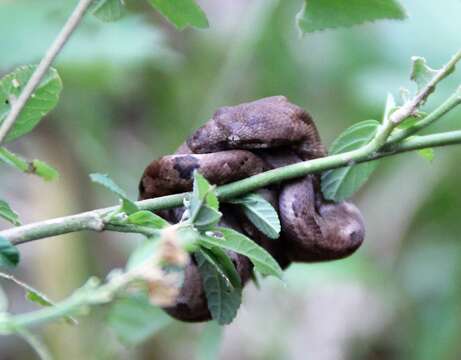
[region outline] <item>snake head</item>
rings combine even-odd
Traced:
[[[187,144],[193,153],[199,154],[206,153],[210,153],[229,149],[229,144],[230,130],[221,123],[227,118],[232,119],[232,113],[229,109],[231,107],[222,107],[216,111],[211,120],[206,123],[196,131],[187,140]]]
[[[363,218],[358,208],[350,202],[343,201],[339,203],[327,202],[323,203],[319,209],[320,220],[323,226],[321,226],[324,239],[331,257],[328,259],[339,259],[350,255],[362,244],[365,234],[365,228]]]

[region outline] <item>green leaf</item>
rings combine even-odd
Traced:
[[[398,125],[398,128],[401,129],[407,129],[412,127],[417,124],[420,120],[428,115],[427,113],[419,111],[416,111],[414,115],[407,118]]]
[[[170,226],[168,222],[159,216],[147,210],[141,210],[129,215],[127,221],[132,224],[143,226],[147,226],[152,227],[157,229],[161,229]]]
[[[27,291],[26,294],[26,299],[32,302],[39,304],[39,305],[48,307],[49,306],[53,306],[53,304],[50,300],[49,301],[45,295],[40,293],[36,291]]]
[[[197,261],[198,268],[202,279],[203,285],[207,300],[209,309],[213,319],[222,325],[231,323],[235,317],[240,306],[242,291],[241,287],[237,288],[233,288],[229,287],[225,279],[216,269],[214,265],[207,261],[207,259],[200,253],[195,253],[195,257]]]
[[[49,307],[55,305],[46,295],[24,282],[17,279],[12,275],[0,272],[0,277],[11,281],[22,288],[26,291],[26,299],[37,304],[41,306]],[[66,321],[72,324],[77,324],[77,321],[71,317],[65,316]]]
[[[89,175],[92,181],[99,184],[103,186],[107,189],[116,194],[122,201],[121,210],[129,215],[139,210],[138,206],[132,201],[128,199],[127,195],[124,190],[117,185],[107,174],[94,173]]]
[[[392,94],[388,93],[386,100],[386,102],[383,117],[383,123],[385,123],[388,119],[389,117],[392,113],[393,112],[398,109],[394,98]]]
[[[326,171],[321,175],[321,188],[325,198],[334,201],[341,201],[349,197],[363,185],[371,174],[377,167],[378,163],[377,160],[365,163]],[[356,124],[344,131],[333,143],[330,149],[330,154],[332,155],[354,150],[370,142],[373,138],[380,124],[375,120],[367,120]]]
[[[426,148],[418,150],[418,154],[422,156],[424,158],[430,162],[432,162],[434,158],[435,155],[434,150],[433,148]]]
[[[111,309],[108,318],[108,324],[112,330],[116,335],[124,344],[134,346],[140,344],[160,331],[172,323],[173,321],[163,310],[150,304],[146,294],[136,294],[116,300]]]
[[[29,132],[39,123],[41,119],[57,105],[60,93],[62,89],[62,83],[57,71],[51,68],[47,73],[26,104],[5,139],[5,142],[9,142],[18,138]],[[36,66],[29,65],[20,67],[11,73],[0,79],[0,124],[2,124],[10,110],[10,101],[17,99],[36,68]]]
[[[11,244],[8,240],[0,236],[0,267],[4,266],[8,267],[12,267],[16,266],[19,262],[20,258],[20,256],[19,252],[16,247]]]
[[[278,239],[281,229],[280,221],[276,211],[270,203],[261,196],[257,194],[250,194],[239,198],[228,201],[233,204],[241,205],[245,214],[252,223],[264,234],[270,238],[274,239]]]
[[[0,147],[0,160],[8,165],[13,167],[25,173],[37,175],[41,177],[46,181],[51,181],[59,179],[59,172],[55,169],[46,163],[40,160],[29,161],[18,155],[13,153],[4,147]]]
[[[213,265],[220,274],[224,277],[228,284],[230,286],[234,288],[237,287],[241,287],[241,282],[240,277],[236,269],[234,264],[228,255],[221,249],[217,247],[212,247],[209,249],[203,246],[199,251],[207,260],[207,261]]]
[[[140,243],[133,251],[130,255],[126,267],[128,271],[133,269],[147,261],[153,258],[154,254],[158,247],[158,243],[155,239],[149,238]]]
[[[121,201],[121,211],[125,212],[128,215],[130,215],[139,211],[139,208],[136,203],[127,198],[122,198]]]
[[[205,360],[215,360],[219,358],[219,354],[220,346],[222,341],[223,327],[219,325],[216,321],[211,321],[207,323],[202,331],[198,344],[196,359]]]
[[[120,0],[95,0],[92,5],[91,9],[91,13],[97,18],[102,21],[106,22],[110,22],[115,21],[121,18],[123,14],[123,2]]]
[[[232,229],[228,228],[219,227],[215,229],[222,234],[222,237],[212,236],[202,236],[199,241],[202,244],[206,247],[215,246],[225,249],[230,250],[248,257],[258,271],[265,275],[273,275],[279,278],[282,278],[283,272],[276,260],[263,248],[258,245],[253,241],[244,235]]]
[[[107,174],[93,173],[89,175],[91,180],[94,182],[99,184],[103,186],[107,189],[119,196],[121,198],[127,198],[127,195],[124,190],[119,187]]]
[[[8,203],[2,200],[0,200],[0,217],[4,218],[6,220],[15,225],[20,225],[19,217],[17,213],[13,210],[11,208]]]
[[[222,216],[222,213],[204,204],[200,209],[197,215],[194,220],[194,225],[197,229],[202,231],[209,230],[219,222]]]
[[[381,19],[392,19],[401,20],[406,18],[405,12],[397,0],[350,0],[346,1],[342,0],[304,0],[303,6],[296,18],[298,27],[301,33],[305,33],[339,27],[347,27]]]
[[[426,64],[426,60],[421,57],[414,56],[412,59],[412,69],[410,78],[416,83],[418,91],[425,87],[437,74],[440,71],[431,68]]]
[[[178,228],[176,233],[180,242],[181,247],[188,252],[192,252],[196,251],[198,246],[197,242],[199,238],[200,234],[199,233],[194,227],[190,226],[182,226]]]
[[[207,18],[202,9],[196,4],[194,0],[147,0],[150,4],[179,29],[182,29],[188,26],[193,26],[199,28],[206,28],[209,26]]]
[[[190,205],[189,205],[191,217],[195,217],[196,213],[202,205],[206,204],[213,209],[218,210],[219,204],[217,197],[214,190],[214,186],[210,185],[206,178],[198,172],[194,171],[193,189],[192,196],[190,200]]]
[[[32,161],[32,172],[41,177],[46,181],[51,181],[55,180],[59,178],[59,172],[55,169],[46,163],[40,160],[37,160],[37,159]]]

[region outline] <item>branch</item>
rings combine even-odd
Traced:
[[[217,188],[217,194],[220,200],[227,200],[273,184],[282,182],[314,173],[319,173],[323,171],[351,165],[414,150],[457,144],[461,144],[461,130],[410,138],[408,136],[434,122],[461,103],[461,86],[440,106],[410,129],[394,131],[397,125],[414,114],[417,109],[433,91],[436,85],[450,73],[452,72],[456,63],[461,60],[461,50],[420,90],[416,96],[401,107],[386,117],[372,140],[367,144],[355,150],[325,157],[302,162],[270,170]],[[114,206],[69,216],[52,219],[6,230],[0,232],[0,236],[8,240],[14,245],[43,238],[74,232],[86,230],[97,231],[112,230],[116,231],[140,233],[148,236],[152,234],[152,229],[135,225],[119,225],[111,223],[106,215],[121,208]],[[188,193],[181,193],[136,202],[140,209],[154,211],[173,208],[181,206]]]
[[[398,124],[410,116],[414,114],[417,109],[427,98],[435,89],[436,85],[448,75],[453,71],[456,65],[461,59],[461,50],[459,50],[438,72],[414,98],[404,104],[403,106],[393,113],[391,115],[389,120],[394,124]]]
[[[6,118],[0,127],[0,145],[14,124],[29,98],[39,84],[51,65],[81,21],[86,11],[93,0],[80,0],[76,7],[70,16],[62,29],[42,59],[24,88],[17,100],[11,102],[11,109]]]
[[[266,186],[314,173],[362,162],[370,161],[380,158],[425,148],[461,144],[461,130],[423,136],[406,140],[388,150],[381,152],[375,152],[371,155],[367,152],[360,153],[356,150],[340,154],[297,163],[264,172],[245,179],[221,186],[217,188],[217,193],[220,200],[225,200],[245,194]],[[43,238],[85,230],[98,231],[109,230],[149,234],[145,233],[153,230],[136,226],[129,227],[112,225],[104,221],[104,216],[113,211],[118,210],[118,205],[68,216],[43,221],[1,231],[0,235],[15,245]],[[136,202],[140,209],[154,211],[182,206],[185,197],[190,193],[181,193]]]

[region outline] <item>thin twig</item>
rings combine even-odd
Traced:
[[[4,121],[0,127],[0,145],[14,124],[28,100],[45,75],[51,65],[81,21],[86,11],[92,2],[94,0],[80,0],[76,7],[70,16],[62,29],[42,59],[21,93],[17,100],[11,103],[11,109]]]
[[[461,50],[459,50],[438,72],[424,87],[415,97],[406,103],[396,111],[392,113],[389,120],[394,124],[398,124],[407,118],[414,114],[417,109],[426,99],[434,90],[437,84],[444,78],[453,71],[454,67],[461,59]]]

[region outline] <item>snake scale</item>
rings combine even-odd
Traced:
[[[193,173],[196,169],[213,184],[220,185],[248,177],[267,170],[298,162],[325,156],[327,152],[322,144],[316,127],[312,118],[305,110],[291,103],[283,96],[275,96],[233,106],[219,108],[208,122],[193,133],[174,155],[169,155],[153,161],[146,168],[139,184],[140,200],[192,190]],[[276,208],[281,221],[281,235],[277,240],[269,239],[252,225],[235,206],[224,204],[220,208],[224,215],[220,225],[231,227],[245,234],[262,246],[285,268],[292,262],[309,262],[333,260],[345,257],[353,253],[364,240],[364,225],[361,214],[355,205],[346,201],[335,203],[324,199],[320,190],[320,176],[313,174],[266,188],[258,192]],[[192,256],[191,261],[186,267],[183,285],[174,305],[164,309],[172,316],[183,321],[205,321],[211,319],[199,272]],[[245,256],[229,252],[244,285],[251,278],[252,265]],[[180,220],[183,210],[175,209],[158,213],[172,223]]]

